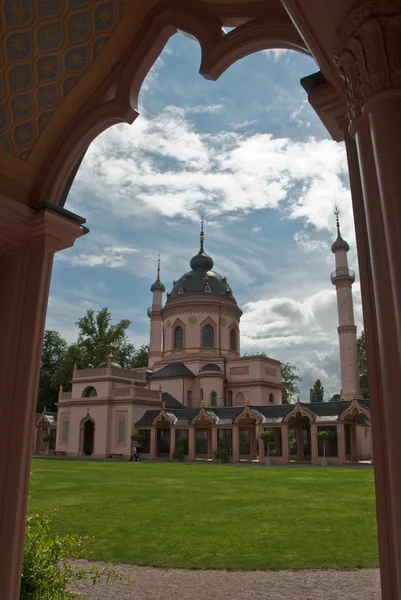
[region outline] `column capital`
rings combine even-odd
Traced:
[[[401,95],[401,29],[401,0],[373,0],[361,6],[347,17],[340,30],[339,41],[334,52],[334,63],[342,82],[348,105],[349,117],[352,122],[362,116],[368,104],[379,94]]]
[[[73,213],[48,202],[43,203],[34,208],[22,205],[3,196],[0,196],[0,211],[2,215],[2,227],[0,233],[0,254],[5,255],[31,244],[44,243],[47,247],[55,252],[72,246],[76,239],[84,235],[89,231],[84,225],[85,219]]]

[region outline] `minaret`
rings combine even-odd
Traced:
[[[342,386],[341,400],[351,400],[354,398],[361,398],[359,375],[357,345],[356,327],[354,321],[352,290],[352,285],[355,280],[355,273],[348,268],[347,254],[349,250],[349,245],[342,237],[340,232],[339,217],[339,212],[337,206],[335,211],[337,231],[337,238],[330,249],[335,255],[335,263],[336,269],[331,275],[331,280],[336,289],[339,324],[338,328]]]
[[[152,307],[148,311],[148,315],[150,319],[150,344],[148,360],[148,366],[152,367],[154,363],[162,359],[162,330],[163,324],[161,315],[163,294],[165,290],[165,287],[160,280],[160,257],[159,255],[157,266],[157,276],[156,280],[151,287],[150,290],[153,294]]]

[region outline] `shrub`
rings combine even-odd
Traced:
[[[134,434],[132,435],[131,436],[131,440],[134,441],[141,443],[143,443],[145,440],[145,436],[142,434]]]
[[[322,430],[317,433],[317,438],[323,441],[323,456],[326,457],[326,445],[327,441],[334,441],[337,437],[336,433],[334,431],[330,430]]]
[[[217,449],[213,451],[213,456],[215,460],[218,460],[223,462],[227,462],[229,457],[229,452],[227,448],[225,447],[218,447]]]
[[[95,565],[88,568],[75,567],[71,564],[71,560],[81,558],[88,558],[83,545],[87,538],[82,538],[76,535],[59,536],[51,537],[50,532],[54,511],[48,516],[31,515],[27,519],[25,537],[25,544],[21,583],[20,600],[70,600],[82,597],[81,595],[71,591],[70,586],[75,582],[85,579],[91,579],[94,585],[102,574],[106,575],[107,579],[121,577],[118,572],[110,570],[106,567],[100,571]]]
[[[275,432],[271,429],[265,429],[261,435],[260,434],[260,438],[265,444],[274,443],[275,441]]]
[[[53,441],[53,436],[51,434],[47,433],[46,433],[42,436],[42,440],[46,442],[50,442]]]
[[[183,461],[185,457],[184,447],[181,445],[177,445],[174,451],[172,456],[173,460],[178,461]]]

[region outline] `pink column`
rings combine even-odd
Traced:
[[[211,428],[211,448],[212,456],[213,458],[213,453],[217,448],[218,444],[217,431],[217,427],[213,426]]]
[[[238,426],[234,425],[232,430],[233,432],[233,462],[236,463],[240,462],[239,445],[239,431]]]
[[[150,460],[155,460],[157,457],[157,427],[153,426],[151,430],[150,441]]]
[[[0,529],[0,598],[7,600],[17,600],[19,596],[30,466],[32,436],[33,432],[41,351],[51,273],[54,253],[73,244],[76,238],[82,235],[81,220],[68,219],[49,210],[35,211],[1,198],[0,205],[1,230],[0,235],[0,277],[2,292],[0,296],[0,396],[2,400],[2,434],[0,438]]]
[[[188,435],[189,443],[189,447],[188,460],[190,461],[194,461],[195,459],[195,429],[192,425],[189,429],[189,437]]]
[[[317,429],[317,424],[313,422],[310,427],[311,450],[311,463],[314,464],[319,464],[318,448]]]
[[[176,431],[174,427],[171,427],[170,430],[170,460],[172,460],[176,442]]]
[[[290,462],[289,451],[288,428],[288,424],[287,423],[283,423],[281,427],[281,434],[282,452],[283,463],[287,464]]]
[[[345,423],[341,422],[337,424],[337,445],[338,457],[338,461],[341,465],[346,463],[345,456],[345,433],[344,424]]]

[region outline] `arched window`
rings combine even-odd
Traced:
[[[177,348],[183,348],[183,330],[181,326],[177,326],[175,330],[174,347]]]
[[[180,286],[178,292],[179,295],[181,295],[185,293],[185,290],[183,286]]]
[[[217,404],[217,393],[214,391],[212,391],[211,394],[211,406],[216,406]]]
[[[97,397],[97,393],[95,388],[93,387],[89,387],[85,390],[84,395],[84,397],[88,398],[91,397]]]
[[[68,442],[69,422],[68,418],[66,417],[63,418],[62,427],[62,437],[61,441],[64,443],[66,443]]]
[[[212,326],[211,325],[207,325],[203,328],[202,335],[202,347],[207,348],[213,348],[214,346],[214,331]]]
[[[274,397],[273,393],[270,393],[269,396],[269,403],[274,403]]]
[[[240,392],[236,394],[235,400],[235,404],[238,405],[244,405],[245,403],[245,398],[243,393],[241,392]]]
[[[204,292],[211,293],[211,288],[209,284],[206,284],[204,288]]]
[[[230,349],[233,351],[237,350],[236,349],[236,333],[234,329],[231,329],[230,334]]]
[[[204,395],[203,388],[201,388],[200,391],[200,397],[202,401],[204,399]]]
[[[125,417],[122,415],[119,416],[118,427],[118,444],[124,444],[125,442]]]

